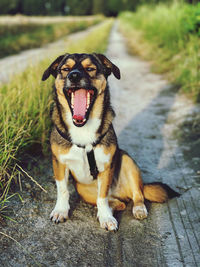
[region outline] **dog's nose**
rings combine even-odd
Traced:
[[[68,77],[70,81],[76,83],[74,82],[79,82],[82,77],[82,75],[80,71],[76,69],[77,70],[72,70],[68,75]]]

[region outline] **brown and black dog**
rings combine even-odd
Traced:
[[[125,202],[129,200],[133,200],[133,214],[136,219],[143,219],[147,217],[147,210],[144,204],[144,199],[155,202],[163,203],[170,197],[178,196],[178,194],[166,185],[157,183],[143,185],[139,168],[131,157],[126,152],[119,149],[115,132],[112,124],[115,114],[111,105],[109,89],[107,79],[109,75],[113,73],[116,78],[120,80],[120,70],[107,58],[103,54],[67,54],[59,56],[44,72],[42,79],[44,81],[52,74],[55,78],[55,101],[52,116],[54,127],[52,131],[50,140],[51,144],[54,171],[57,187],[57,200],[56,205],[50,216],[52,220],[57,223],[65,221],[68,217],[69,208],[69,200],[68,181],[69,173],[71,173],[76,182],[76,188],[81,197],[87,202],[97,206],[98,211],[97,216],[99,220],[101,227],[110,230],[117,230],[118,226],[117,220],[113,216],[113,210],[122,210],[126,208]]]

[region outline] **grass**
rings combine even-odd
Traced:
[[[46,82],[41,82],[41,78],[44,71],[54,59],[61,54],[66,52],[73,53],[80,53],[85,52],[90,53],[94,52],[103,53],[107,47],[108,37],[113,23],[112,19],[106,21],[99,28],[92,32],[85,38],[73,43],[67,44],[64,51],[60,51],[59,55],[53,55],[49,58],[44,60],[36,65],[28,68],[25,72],[13,78],[12,82],[1,87],[0,90],[1,99],[0,112],[0,127],[2,130],[0,133],[0,193],[3,193],[0,197],[0,214],[8,198],[10,186],[13,180],[17,180],[17,176],[21,172],[17,165],[23,157],[24,153],[28,151],[30,154],[33,149],[38,153],[47,152],[49,148],[48,141],[51,122],[49,114],[52,101],[52,90],[53,78],[48,79]]]
[[[196,6],[180,3],[176,3],[169,5],[159,4],[155,6],[145,5],[139,8],[136,13],[125,12],[121,14],[120,18],[121,24],[121,28],[126,37],[130,52],[134,54],[138,54],[144,58],[153,61],[153,70],[159,73],[166,73],[169,80],[181,87],[181,90],[192,97],[196,102],[200,101],[200,36],[200,4]]]
[[[70,33],[77,31],[83,30],[90,26],[98,23],[103,20],[103,16],[97,16],[90,20],[87,19],[87,18],[79,20],[58,22],[54,23],[35,23],[31,22],[11,24],[0,24],[0,58],[13,54],[17,53],[23,50],[38,47],[45,44],[53,41]]]

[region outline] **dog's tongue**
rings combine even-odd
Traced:
[[[76,120],[83,120],[85,118],[87,103],[87,91],[83,89],[79,89],[74,92],[74,101],[73,118]]]

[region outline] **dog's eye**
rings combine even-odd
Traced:
[[[70,71],[70,68],[64,68],[61,70],[66,71]]]
[[[86,71],[90,71],[88,72],[93,71],[96,70],[94,69],[96,68],[88,67],[87,66]]]

